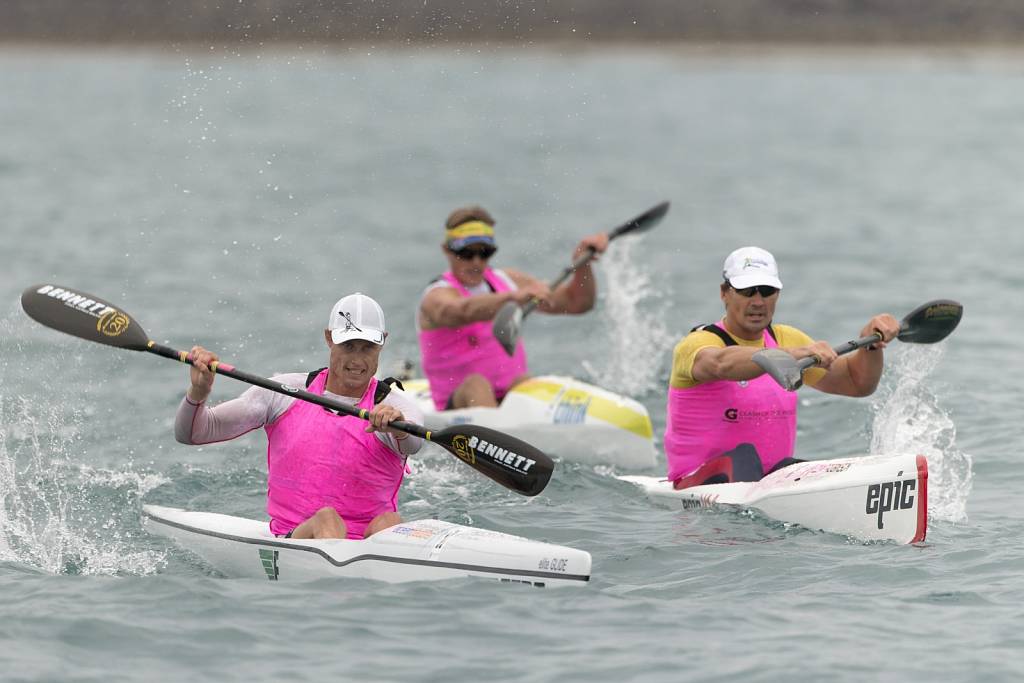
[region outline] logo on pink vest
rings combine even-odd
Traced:
[[[684,389],[669,388],[664,443],[669,479],[674,480],[691,473],[713,457],[729,451],[742,443],[751,443],[756,448],[765,473],[781,460],[793,455],[796,432],[797,398],[796,392],[787,392],[766,374],[744,382],[719,380]],[[778,347],[775,341],[766,330],[762,335],[766,349]]]

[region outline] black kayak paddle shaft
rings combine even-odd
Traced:
[[[50,284],[38,284],[23,291],[21,299],[22,307],[30,317],[48,327],[90,341],[129,350],[142,351],[188,364],[193,363],[188,353],[159,344],[149,339],[142,327],[127,313],[94,295]],[[420,437],[439,445],[482,474],[509,489],[528,496],[535,496],[544,489],[553,473],[554,463],[545,453],[521,440],[493,429],[476,425],[458,425],[435,431],[404,421],[394,421],[389,427]],[[368,419],[369,411],[294,387],[242,371],[229,364],[217,361],[210,366],[214,372],[256,386],[318,405],[339,414]]]
[[[946,299],[938,299],[922,304],[906,315],[901,322],[900,330],[896,338],[902,342],[929,344],[944,340],[957,326],[962,318],[963,306],[958,302]],[[751,359],[785,389],[793,391],[802,386],[804,371],[818,363],[818,358],[806,356],[798,361],[785,351],[777,348],[758,351]],[[880,334],[876,333],[833,347],[837,355],[843,355],[883,340]]]

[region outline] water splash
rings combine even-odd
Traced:
[[[152,574],[164,561],[164,553],[137,549],[142,533],[138,520],[139,498],[165,481],[161,476],[134,473],[129,465],[124,471],[101,470],[82,465],[71,458],[81,455],[83,417],[79,412],[66,417],[64,407],[30,401],[27,397],[0,396],[0,561],[16,562],[50,574]]]
[[[873,404],[875,413],[871,448],[874,453],[915,453],[927,456],[929,476],[929,512],[932,518],[955,522],[967,521],[966,502],[973,482],[972,457],[955,447],[956,428],[949,414],[939,406],[939,402],[924,381],[934,370],[943,354],[943,345],[914,346],[908,345],[893,349],[882,389]]]
[[[663,323],[666,318],[664,302],[658,301],[660,293],[653,286],[648,270],[641,268],[634,260],[632,254],[635,241],[626,239],[603,255],[601,262],[608,281],[603,307],[600,314],[607,323],[601,327],[611,332],[603,367],[588,361],[582,361],[591,382],[637,398],[651,391],[664,391],[667,359],[667,354],[637,352],[646,349],[670,349],[676,340]],[[653,299],[654,305],[640,305]]]

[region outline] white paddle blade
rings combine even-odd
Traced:
[[[782,350],[776,349],[766,349],[759,351],[752,356],[752,360],[768,374],[781,386],[788,391],[796,391],[802,384],[802,369],[790,354]]]
[[[492,331],[495,337],[509,356],[514,355],[520,334],[523,312],[516,302],[508,301],[500,308],[493,321]]]

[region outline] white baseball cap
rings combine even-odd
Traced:
[[[737,249],[726,258],[723,265],[723,277],[734,289],[742,289],[753,286],[764,285],[772,286],[781,290],[783,286],[780,280],[776,261],[772,254],[765,250],[757,247],[750,246]]]
[[[329,319],[328,328],[331,332],[332,341],[336,344],[355,339],[366,340],[378,345],[384,345],[386,328],[383,311],[376,301],[361,293],[354,293],[339,300],[332,308]]]

